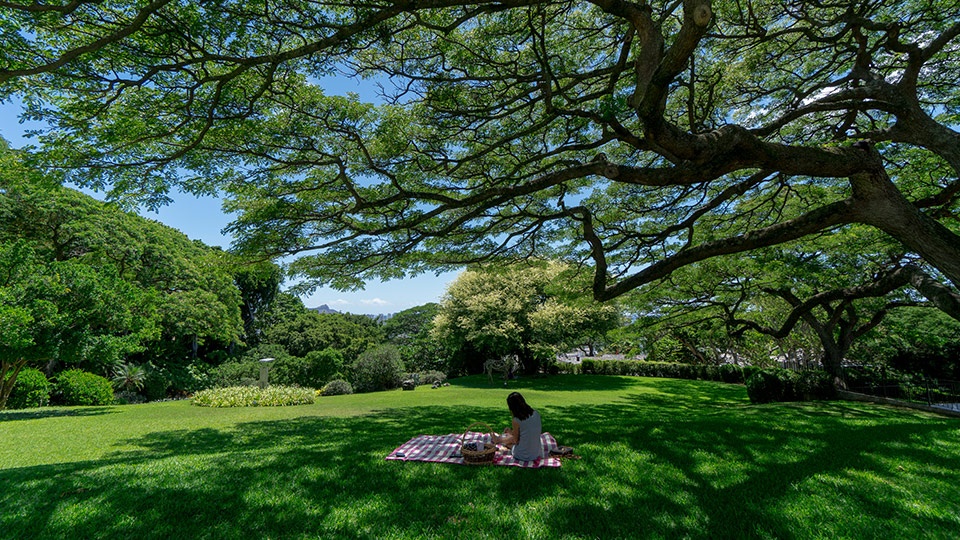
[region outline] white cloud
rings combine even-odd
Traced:
[[[332,305],[341,306],[350,305],[351,303],[350,301],[343,299],[337,299],[327,303],[329,304],[327,305]]]
[[[370,299],[364,299],[359,302],[365,305],[386,306],[390,305],[390,302],[384,300],[379,298],[374,298]]]

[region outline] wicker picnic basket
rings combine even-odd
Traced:
[[[490,426],[482,422],[474,422],[467,427],[461,440],[461,453],[466,464],[477,465],[483,465],[492,463],[497,451],[497,445],[490,442],[473,441],[467,442],[464,441],[468,432],[475,427],[480,427],[484,428],[483,432],[491,434],[491,440],[493,440],[493,431]],[[482,450],[474,447],[479,445],[483,445]]]

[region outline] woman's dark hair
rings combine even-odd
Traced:
[[[509,409],[514,417],[521,421],[525,420],[531,416],[534,411],[525,401],[522,395],[517,392],[512,392],[507,398],[507,404]]]

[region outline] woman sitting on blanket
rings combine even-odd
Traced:
[[[527,404],[521,394],[513,391],[507,398],[507,404],[512,416],[512,428],[506,430],[497,442],[509,447],[513,457],[519,460],[530,461],[542,457],[541,434],[542,425],[540,415]]]

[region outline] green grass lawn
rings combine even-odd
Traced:
[[[185,401],[114,407],[46,409],[0,413],[0,538],[412,538],[417,537],[506,538],[885,538],[956,538],[960,531],[960,423],[957,419],[875,405],[848,402],[751,405],[742,386],[664,379],[574,376],[514,382],[509,389],[488,385],[485,378],[457,379],[451,387],[320,398],[315,405],[278,408],[219,409],[196,407]],[[502,429],[509,420],[504,397],[516,388],[543,414],[544,428],[584,457],[555,469],[529,470],[506,467],[476,467],[383,460],[391,450],[415,435],[459,432],[476,419]]]

